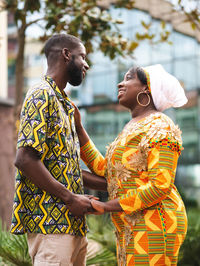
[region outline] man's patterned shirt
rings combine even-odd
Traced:
[[[80,158],[79,143],[75,128],[74,115],[74,108],[68,97],[62,91],[62,94],[53,80],[46,75],[43,82],[29,91],[28,92],[22,108],[19,133],[18,137],[17,148],[29,146],[33,148],[39,152],[41,160],[54,178],[65,186],[69,190],[77,194],[83,194],[83,185],[81,171],[79,166]],[[85,222],[85,218],[80,218],[76,217],[71,214],[62,200],[40,189],[32,183],[30,179],[17,170],[16,177],[16,185],[12,219],[11,232],[15,234],[22,234],[27,232],[48,234],[55,233],[63,233],[82,236],[86,234],[87,230]]]

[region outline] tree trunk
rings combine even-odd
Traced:
[[[25,33],[26,27],[27,26],[23,25],[18,29],[18,49],[16,61],[16,67],[15,86],[15,97],[14,116],[14,129],[13,127],[14,132],[13,137],[14,135],[13,144],[14,150],[16,149],[17,137],[19,128],[19,124],[21,107],[23,99],[24,87],[24,63],[25,43]]]
[[[24,60],[25,42],[25,26],[22,25],[18,30],[18,49],[16,61],[16,79],[15,88],[16,92],[15,97],[16,101],[15,102],[15,121],[19,120],[19,116],[22,103],[23,99],[24,85]]]

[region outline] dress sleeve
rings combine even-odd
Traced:
[[[96,148],[94,144],[90,139],[85,145],[81,147],[81,158],[90,170],[95,174],[101,176],[105,176],[106,164],[106,160],[102,155]]]
[[[39,90],[34,91],[30,96],[25,99],[22,109],[20,120],[20,126],[18,135],[17,148],[29,146],[33,148],[38,151],[41,158],[45,152],[47,147],[46,142],[47,129],[48,109],[48,96],[47,91],[38,89]]]
[[[161,201],[169,195],[174,184],[174,180],[176,171],[177,163],[181,148],[183,148],[175,141],[169,139],[171,138],[165,138],[159,141],[152,141],[150,145],[147,157],[147,178],[148,180],[145,184],[138,187],[137,190],[130,190],[118,200],[120,204],[125,213],[130,215],[135,212],[149,207]]]

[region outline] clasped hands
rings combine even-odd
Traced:
[[[105,211],[105,203],[103,202],[97,201],[100,200],[96,197],[92,195],[87,195],[73,194],[73,192],[70,198],[71,199],[64,203],[66,203],[66,205],[70,211],[74,216],[82,216],[86,214],[91,214],[100,215],[104,213]]]

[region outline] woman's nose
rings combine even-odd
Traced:
[[[123,81],[119,82],[121,83],[118,83],[117,87],[118,85],[118,88],[121,88],[123,85]]]

